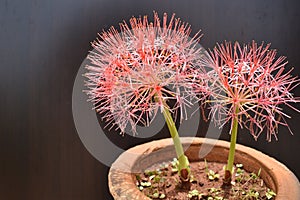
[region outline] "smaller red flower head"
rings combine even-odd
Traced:
[[[225,42],[216,46],[210,53],[212,59],[209,65],[214,69],[209,72],[210,76],[210,83],[209,92],[211,96],[211,106],[212,104],[211,116],[218,124],[222,126],[236,117],[240,126],[248,129],[255,139],[265,130],[267,131],[267,140],[270,141],[273,135],[277,139],[276,135],[278,130],[278,125],[288,126],[284,117],[290,117],[283,112],[280,105],[284,104],[296,110],[290,103],[294,103],[299,102],[299,98],[295,98],[291,92],[299,83],[299,79],[291,76],[291,70],[285,73],[285,67],[287,63],[284,57],[275,58],[277,52],[271,49],[269,44],[265,46],[262,43],[259,47],[254,41],[250,44],[242,46],[237,42],[233,45],[229,42]]]
[[[173,111],[178,109],[182,112],[181,116],[184,116],[185,109],[199,100],[199,97],[194,93],[195,83],[195,74],[199,74],[199,70],[201,71],[203,53],[204,49],[198,44],[201,36],[198,32],[193,38],[189,37],[191,30],[189,25],[172,16],[168,22],[166,13],[161,22],[156,12],[154,18],[153,22],[149,22],[146,16],[137,18],[131,17],[129,26],[126,22],[120,24],[120,33],[113,27],[108,30],[101,33],[100,38],[92,43],[94,50],[89,54],[88,58],[91,64],[86,67],[88,71],[85,75],[88,79],[86,83],[88,90],[86,91],[90,100],[94,103],[96,111],[103,114],[104,118],[112,128],[116,124],[124,134],[127,124],[130,124],[133,132],[136,133],[136,124],[140,122],[148,126],[156,114],[158,110],[169,109]],[[175,106],[170,108],[165,104],[170,100],[175,101]]]

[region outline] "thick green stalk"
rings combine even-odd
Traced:
[[[225,172],[225,176],[224,183],[226,184],[230,184],[232,176],[233,169],[234,163],[235,150],[237,137],[238,127],[238,119],[237,115],[239,111],[239,109],[237,105],[235,112],[235,116],[233,120],[231,132],[231,136],[230,147],[227,164]]]
[[[184,151],[182,145],[180,141],[179,135],[173,119],[167,107],[165,107],[163,111],[163,114],[170,132],[171,137],[172,137],[176,152],[177,157],[179,162],[178,169],[180,173],[180,175],[183,181],[185,181],[189,180],[190,175],[190,171],[188,158],[184,155]]]

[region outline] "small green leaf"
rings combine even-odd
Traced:
[[[253,179],[257,179],[258,177],[253,171],[250,175],[250,178]]]
[[[160,182],[161,178],[160,176],[155,176],[153,181],[157,183]]]
[[[241,182],[242,180],[242,178],[241,177],[237,177],[235,180],[237,181],[235,182]]]
[[[168,164],[161,164],[160,167],[160,169],[164,169],[163,170],[168,168]]]
[[[218,180],[220,176],[220,175],[216,173],[212,170],[209,170],[207,174],[208,178],[208,179],[212,181],[213,180]]]
[[[214,200],[223,200],[223,197],[217,196],[216,197],[215,195]]]
[[[150,187],[151,186],[151,182],[141,182],[140,185],[144,187]]]
[[[276,196],[276,193],[270,189],[268,189],[266,193],[266,196],[268,200],[271,199]]]
[[[172,168],[172,172],[178,172],[178,169],[176,168]]]
[[[197,182],[197,181],[193,175],[191,173],[190,178],[190,183],[194,183]]]
[[[244,170],[240,168],[237,168],[235,176],[238,176],[244,173]]]
[[[162,194],[158,197],[161,199],[162,199],[166,198],[166,195],[164,194]]]
[[[151,170],[145,170],[144,174],[148,176],[151,176],[156,174],[156,172]]]
[[[141,178],[140,175],[136,175],[136,178],[138,181],[142,179]]]
[[[253,197],[257,199],[258,197],[259,199],[259,192],[254,190],[251,190],[246,193],[246,197]]]
[[[257,174],[258,178],[260,176],[261,172],[261,168],[260,168]]]
[[[187,196],[189,197],[187,198],[199,197],[200,194],[198,190],[194,189],[195,190],[189,191],[189,192]]]
[[[204,159],[205,167],[205,172],[208,173],[210,173],[208,171],[208,167],[206,159]]]
[[[155,198],[159,198],[159,193],[157,192],[153,194],[152,197]]]
[[[209,192],[211,193],[215,193],[219,191],[219,189],[212,187],[213,188],[209,188]]]
[[[236,167],[239,168],[243,168],[243,164],[236,164]]]
[[[149,180],[151,180],[155,177],[157,176],[155,175],[151,175],[150,177],[149,175]]]
[[[171,161],[172,167],[177,167],[179,162],[177,159],[178,158],[174,158],[172,162]]]

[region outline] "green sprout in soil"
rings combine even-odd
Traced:
[[[209,180],[213,181],[214,180],[218,180],[220,177],[220,175],[212,170],[209,170],[207,164],[206,160],[204,160],[205,164],[205,171]]]
[[[137,186],[140,191],[142,191],[146,188],[150,189],[151,192],[148,195],[148,197],[156,199],[163,199],[167,196],[164,193],[160,192],[159,192],[158,188],[163,187],[164,187],[165,181],[166,180],[164,176],[166,176],[166,174],[165,172],[168,166],[164,165],[161,165],[160,168],[158,168],[154,170],[145,170],[143,176],[144,174],[144,178],[141,178],[141,175],[136,174]],[[165,186],[168,187],[168,185]]]
[[[201,198],[201,195],[198,190],[195,189],[191,191],[190,190],[187,196],[189,199],[196,198],[196,199]]]
[[[258,192],[254,190],[250,189],[249,191],[241,193],[244,195],[243,200],[252,199],[258,199],[259,197],[259,192]]]
[[[178,172],[178,167],[179,163],[177,159],[175,157],[171,163],[172,168],[172,172]]]
[[[166,198],[165,194],[161,193],[160,193],[157,191],[156,191],[151,195],[148,196],[151,198],[158,199],[162,199]]]
[[[252,199],[256,200],[263,199],[260,197],[264,196],[269,200],[274,198],[277,194],[272,190],[268,188],[266,192],[265,191],[265,195],[261,194],[263,192],[260,187],[263,186],[263,182],[259,183],[258,178],[260,177],[261,169],[259,169],[257,173],[252,172],[248,175],[243,174],[245,172],[242,164],[236,164],[235,183],[233,185],[232,189],[233,193],[237,193],[241,194],[242,198],[243,199],[247,200],[248,199]],[[257,183],[256,187],[253,187],[253,183]],[[243,188],[247,188],[248,189],[243,189]]]
[[[267,189],[266,196],[268,200],[273,199],[271,198],[275,198],[276,194],[275,192],[270,189]]]
[[[260,188],[263,186],[263,182],[259,183],[258,180],[259,177],[261,172],[260,168],[257,173],[252,172],[248,175],[246,175],[242,164],[236,164],[235,177],[235,182],[232,182],[232,185],[231,190],[234,197],[235,195],[237,199],[250,200],[257,200],[266,199],[270,200],[275,198],[276,194],[274,191],[268,188],[265,194],[260,194],[264,191]],[[220,188],[216,188],[212,187],[213,188],[208,188],[208,194],[201,195],[207,197],[207,199],[218,200],[220,199],[225,200],[224,195],[225,195],[224,191]],[[215,174],[211,172],[209,172],[213,170],[208,170],[206,159],[205,161],[205,167],[206,173],[211,174]],[[209,178],[209,180],[213,180],[213,178]],[[251,186],[255,185],[255,187]]]

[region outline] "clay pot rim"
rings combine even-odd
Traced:
[[[240,144],[236,144],[236,155],[239,154],[247,156],[259,163],[267,172],[271,177],[272,180],[275,185],[275,188],[273,188],[277,194],[276,199],[288,199],[292,200],[296,199],[300,197],[300,185],[298,180],[296,176],[283,164],[271,157],[255,149]],[[131,148],[126,151],[130,157],[124,152],[119,157],[113,164],[110,170],[108,180],[109,178],[109,188],[111,193],[115,197],[120,195],[120,191],[116,191],[118,187],[125,187],[133,186],[132,190],[137,190],[133,192],[137,193],[135,194],[141,193],[136,187],[134,181],[132,181],[132,186],[129,182],[124,186],[121,182],[119,185],[114,183],[113,179],[119,178],[119,176],[132,179],[132,174],[125,170],[130,170],[134,167],[141,158],[141,156],[145,157],[151,153],[170,146],[174,146],[171,138],[167,138],[165,139],[157,140],[139,145]],[[229,142],[221,140],[210,139],[206,138],[192,137],[180,137],[181,141],[184,146],[195,146],[204,144],[214,145],[214,148],[222,148],[229,149]],[[145,196],[143,198],[138,197],[135,199],[151,199]],[[120,199],[126,199],[125,197]],[[121,169],[125,171],[119,170]]]

